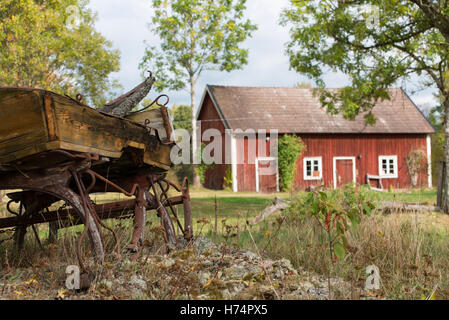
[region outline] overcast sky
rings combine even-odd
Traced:
[[[296,82],[307,81],[305,77],[289,69],[289,63],[285,51],[285,44],[289,39],[289,31],[279,25],[279,16],[282,9],[288,6],[289,0],[248,0],[246,16],[258,25],[258,30],[254,33],[253,37],[245,42],[242,46],[249,49],[249,62],[242,70],[227,72],[209,71],[203,73],[196,88],[198,104],[206,84],[221,85],[262,86],[282,86],[292,87]],[[113,43],[114,48],[120,49],[121,55],[120,72],[113,74],[112,77],[118,79],[123,86],[125,90],[129,90],[142,81],[138,65],[144,53],[145,46],[144,40],[156,45],[159,39],[151,33],[147,26],[153,14],[151,6],[151,0],[91,0],[90,6],[97,14],[98,18],[96,24],[97,30]],[[412,95],[415,103],[426,108],[435,104],[435,100],[432,95],[435,90],[429,89]],[[174,92],[167,91],[172,103],[181,104],[190,104],[190,97],[186,91]],[[325,80],[328,87],[341,87],[347,84],[345,76],[337,74],[328,74]],[[409,92],[413,87],[413,82],[403,83],[405,90]],[[154,98],[157,94],[152,92],[149,97]]]

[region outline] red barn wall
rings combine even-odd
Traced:
[[[238,191],[256,191],[256,172],[255,161],[256,155],[259,157],[269,157],[270,155],[269,151],[271,142],[264,137],[262,141],[258,142],[258,138],[256,134],[256,138],[252,137],[236,136],[236,148],[238,153],[244,150],[244,154],[243,156],[244,162],[237,165],[237,179]],[[248,151],[249,147],[253,142],[255,146],[255,155]],[[259,149],[259,143],[265,143],[265,152]],[[260,189],[264,190],[267,186],[262,185]],[[268,132],[266,136],[269,136]]]
[[[225,163],[225,127],[213,103],[208,94],[206,94],[200,114],[198,116],[198,121],[201,121],[201,136],[208,129],[214,128],[220,131],[222,138],[222,151],[223,159],[222,164],[218,164],[212,169],[208,169],[205,175],[205,180],[204,187],[215,190],[219,190],[223,189],[224,178],[228,167]],[[204,141],[205,144],[209,143]]]
[[[412,150],[421,149],[427,154],[426,135],[422,134],[411,135],[361,134],[357,135],[349,134],[310,134],[300,136],[308,148],[297,161],[297,170],[294,185],[295,189],[304,189],[312,185],[324,184],[328,187],[333,187],[333,157],[355,157],[356,175],[356,183],[361,184],[366,184],[366,174],[379,175],[378,156],[398,156],[398,178],[382,178],[382,184],[385,189],[391,186],[397,189],[411,188],[410,177],[406,161],[407,156]],[[238,191],[256,191],[255,165],[249,163],[248,154],[248,139],[237,138],[237,151],[243,145],[245,149],[245,164],[237,165]],[[322,180],[304,180],[303,165],[303,157],[322,157]],[[419,186],[426,187],[428,182],[426,165],[418,180]],[[254,155],[252,160],[254,164]]]
[[[427,154],[426,135],[422,134],[410,135],[382,135],[378,134],[340,135],[333,134],[331,135],[300,135],[307,148],[306,150],[297,161],[297,171],[295,181],[295,188],[304,189],[310,186],[324,183],[326,186],[333,187],[333,157],[338,157],[342,156],[355,157],[356,165],[356,180],[358,184],[366,184],[366,174],[375,175],[379,174],[378,156],[382,155],[386,156],[395,155],[398,157],[398,178],[386,178],[382,179],[382,183],[385,188],[393,187],[399,189],[411,187],[410,178],[406,161],[408,155],[412,150],[421,149]],[[303,166],[303,157],[317,157],[322,156],[323,176],[323,181],[318,181],[314,180],[308,181],[304,180]],[[427,186],[427,168],[419,175],[418,184],[423,187]]]

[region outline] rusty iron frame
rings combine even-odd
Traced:
[[[89,272],[82,259],[81,245],[84,238],[88,234],[96,262],[102,263],[105,258],[104,238],[100,228],[106,229],[113,234],[116,242],[117,255],[120,255],[119,239],[113,229],[107,226],[102,220],[115,218],[134,217],[132,236],[128,250],[133,253],[133,258],[137,258],[143,244],[146,210],[156,210],[164,230],[164,236],[168,249],[173,248],[178,241],[172,219],[167,209],[169,207],[177,225],[186,240],[191,240],[193,236],[193,227],[191,211],[188,179],[184,180],[181,187],[165,179],[165,174],[149,174],[145,171],[123,181],[111,181],[95,171],[93,162],[99,160],[99,155],[90,153],[72,153],[61,150],[54,150],[48,152],[65,156],[69,161],[55,168],[22,172],[14,172],[0,175],[0,190],[15,189],[20,189],[24,191],[8,194],[11,199],[6,208],[15,216],[0,219],[0,229],[15,227],[18,247],[22,247],[27,227],[40,223],[60,221],[60,227],[70,226],[66,222],[70,221],[70,225],[84,224],[85,228],[78,240],[77,253],[79,264],[83,271]],[[112,189],[134,199],[96,205],[90,198],[90,194],[106,189],[108,186]],[[49,206],[60,200],[64,201],[72,207],[63,211],[48,211]],[[184,227],[180,221],[174,206],[184,204]],[[20,203],[20,209],[18,213],[11,210],[10,206],[12,202]],[[180,192],[181,196],[169,197],[168,193],[170,188]],[[89,185],[84,184],[86,175],[90,178]],[[160,189],[159,193],[156,186]]]

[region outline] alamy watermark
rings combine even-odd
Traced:
[[[368,276],[365,283],[365,290],[379,290],[380,288],[381,281],[380,272],[378,267],[374,265],[370,265],[365,270],[368,275]]]
[[[172,163],[176,165],[183,164],[204,164],[208,165],[215,164],[256,164],[256,162],[263,163],[259,171],[259,175],[272,175],[277,172],[278,142],[278,129],[273,129],[269,130],[241,129],[232,130],[228,129],[223,132],[215,128],[211,128],[201,131],[201,122],[198,122],[197,129],[196,151],[192,156],[191,147],[192,140],[189,131],[182,129],[174,130],[174,134],[172,140],[176,141],[176,147],[172,148],[170,156]],[[200,149],[202,142],[204,147]]]
[[[364,18],[366,25],[367,28],[371,29],[375,29],[379,27],[380,25],[380,10],[379,6],[375,5],[358,5],[357,4],[356,9]]]
[[[67,279],[66,277],[65,285],[68,290],[79,290],[80,288],[80,270],[78,266],[74,265],[68,265],[66,269]]]
[[[78,6],[72,5],[70,5],[66,7],[65,13],[68,15],[66,19],[65,24],[67,28],[73,30],[80,26],[81,20],[80,10]]]

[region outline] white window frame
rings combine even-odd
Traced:
[[[398,159],[397,155],[391,155],[387,156],[385,155],[381,155],[378,157],[379,175],[382,178],[398,178]],[[394,169],[394,173],[392,174],[384,174],[382,168],[382,162],[383,160],[387,160],[387,164],[389,168],[390,159],[391,160],[393,160]]]
[[[308,181],[309,180],[321,180],[323,175],[322,157],[321,156],[319,157],[304,157],[303,160],[303,176],[304,180]],[[313,175],[311,176],[307,176],[307,169],[306,162],[308,161],[312,161],[312,175],[313,173],[313,163],[314,161],[318,161],[319,172],[319,176],[315,177]]]

